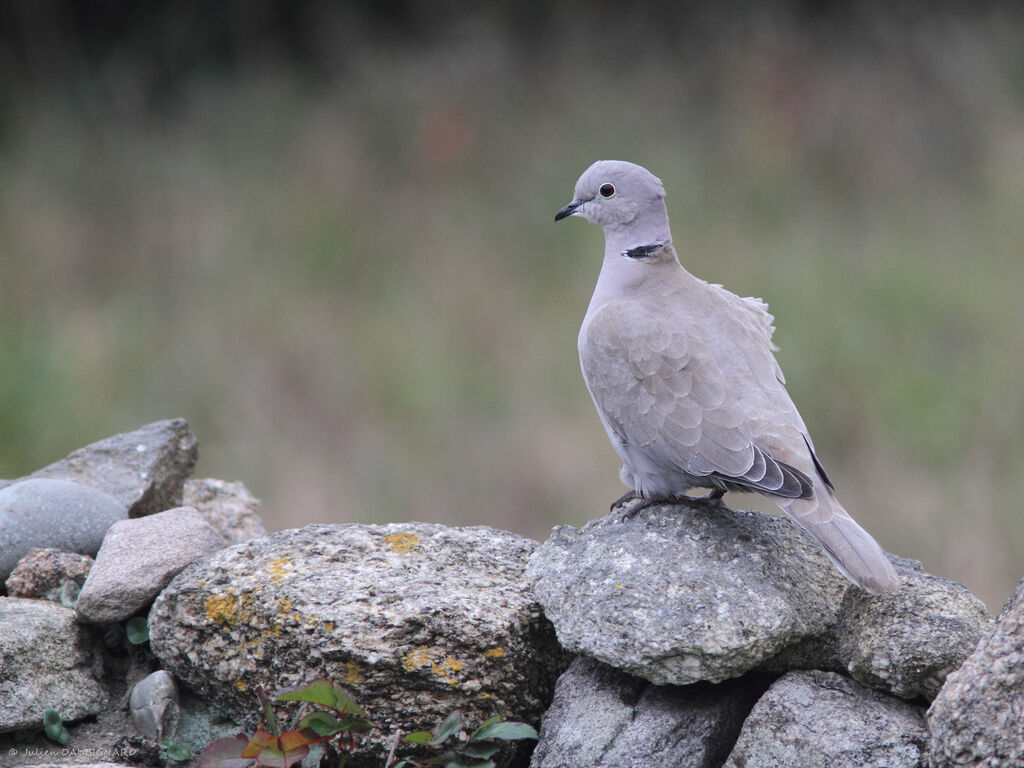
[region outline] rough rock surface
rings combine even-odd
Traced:
[[[66,607],[72,607],[93,563],[93,558],[84,555],[48,548],[36,548],[29,551],[17,564],[6,581],[6,588],[9,597],[44,599],[59,602]]]
[[[82,484],[63,480],[31,479],[14,483],[0,490],[0,580],[6,580],[18,562],[33,548],[52,548],[89,555],[95,555],[105,534],[112,524],[127,517],[127,508],[119,500],[108,494]]]
[[[689,684],[700,681],[720,682],[755,670],[783,673],[792,669],[823,669],[847,672],[866,684],[908,698],[934,696],[947,674],[964,660],[992,624],[983,604],[963,586],[923,572],[918,562],[891,557],[901,576],[901,589],[891,595],[872,595],[851,585],[835,571],[816,542],[782,516],[711,507],[653,506],[624,521],[617,513],[580,528],[558,527],[532,557],[527,572],[563,646],[658,684]]]
[[[842,623],[839,633],[839,655],[842,666],[855,680],[908,699],[922,696],[930,700],[935,697],[949,673],[961,665],[993,627],[993,620],[981,600],[960,584],[923,572],[915,561],[902,560],[900,569],[903,587],[893,594],[871,596],[859,590],[849,590],[842,606]]]
[[[725,764],[726,768],[863,768],[870,766],[890,768],[921,768],[926,757],[928,734],[921,709],[833,673],[818,671],[789,672],[775,682],[754,707],[743,726],[739,739]]]
[[[73,611],[51,601],[16,598],[0,598],[0,732],[38,725],[46,708],[54,708],[68,721],[99,713],[108,705],[108,697],[94,675],[100,673],[102,663],[94,641],[88,635],[88,630],[75,623]]]
[[[625,766],[658,766],[662,768],[709,768],[720,766],[736,741],[745,717],[767,685],[766,680],[745,678],[716,685],[701,683],[689,686],[657,686],[586,657],[578,657],[558,680],[552,705],[544,716],[538,744],[533,754],[531,768],[621,768]]]
[[[689,684],[701,681],[719,682],[764,666],[779,653],[829,634],[838,622],[839,610],[848,582],[836,572],[819,546],[794,524],[776,514],[679,506],[652,506],[621,522],[617,513],[589,523],[580,530],[560,525],[530,559],[528,571],[537,595],[563,646],[658,684]],[[817,652],[793,665],[816,666],[822,662]]]
[[[472,723],[499,712],[505,718],[538,722],[566,660],[529,589],[523,570],[537,543],[514,534],[483,527],[451,528],[433,524],[411,523],[380,526],[318,525],[275,533],[224,550],[182,572],[156,599],[149,616],[151,647],[169,671],[240,721],[251,723],[257,714],[252,691],[259,684],[271,690],[325,676],[347,686],[382,729],[372,735],[360,759],[367,765],[379,765],[387,733],[425,727],[458,707]]]
[[[184,418],[153,422],[133,432],[118,434],[74,451],[65,458],[31,474],[33,478],[50,478],[71,480],[113,495],[128,507],[130,517],[139,517],[180,506],[183,482],[189,477],[198,458],[197,441]]]
[[[257,512],[260,503],[241,482],[230,482],[214,479],[191,479],[185,482],[183,493],[183,505],[195,508],[221,535],[228,545],[240,543],[266,534],[267,532]]]
[[[148,605],[170,581],[188,565],[224,547],[224,541],[214,528],[194,509],[183,507],[132,520],[125,520],[112,525],[105,538],[76,604],[77,617],[86,623],[107,624],[125,620]]]
[[[932,765],[941,768],[948,766],[985,766],[989,768],[1018,768],[1024,764],[1024,580],[1023,579],[999,616],[993,633],[982,640],[972,655],[949,677],[927,713],[932,736],[931,755]]]

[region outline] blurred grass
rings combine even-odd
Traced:
[[[597,158],[629,159],[646,165],[665,180],[677,249],[694,274],[771,302],[787,381],[846,505],[887,547],[973,588],[996,611],[1024,570],[1024,324],[1021,308],[1024,274],[1024,23],[1003,12],[861,23],[851,35],[786,16],[758,16],[710,35],[664,28],[654,42],[640,25],[608,35],[563,6],[564,34],[546,34],[533,47],[472,18],[415,44],[373,39],[327,76],[314,80],[283,64],[192,77],[174,102],[156,111],[139,107],[130,75],[113,66],[52,90],[25,93],[9,108],[0,171],[0,477],[24,474],[85,443],[162,417],[186,416],[200,439],[202,474],[243,480],[263,501],[272,529],[323,521],[429,520],[502,526],[543,540],[552,524],[600,516],[619,492],[616,463],[579,377],[574,340],[600,264],[601,232],[577,222],[552,226],[579,173]]]

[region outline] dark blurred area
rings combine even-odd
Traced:
[[[528,2],[512,4],[392,2],[32,2],[0,3],[0,478],[22,475],[88,442],[162,418],[185,416],[200,439],[202,474],[245,482],[261,499],[270,529],[315,522],[420,520],[501,526],[543,540],[551,526],[601,516],[620,491],[616,463],[579,376],[574,340],[599,266],[600,232],[550,222],[582,170],[596,159],[627,159],[646,165],[665,181],[677,247],[688,270],[743,295],[763,296],[773,307],[787,380],[846,507],[891,551],[923,560],[928,570],[965,582],[996,611],[1024,571],[1024,346],[1024,7],[1017,3],[665,2]],[[757,498],[736,497],[732,505],[772,508]]]

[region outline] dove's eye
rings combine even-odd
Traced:
[[[609,183],[606,183],[601,185],[599,189],[599,193],[602,197],[607,198],[612,197],[615,193],[615,189],[613,185]]]

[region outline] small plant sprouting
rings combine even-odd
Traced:
[[[42,719],[44,733],[46,737],[63,746],[68,744],[70,740],[70,733],[64,725],[60,716],[57,710],[51,708],[44,711]]]
[[[275,701],[290,702],[303,702],[319,706],[300,718],[296,728],[282,732],[272,708],[270,699],[262,689],[257,690],[266,723],[270,730],[258,729],[250,738],[241,733],[235,737],[216,740],[207,746],[200,757],[199,768],[246,768],[264,766],[268,768],[286,768],[301,762],[304,768],[311,768],[319,764],[325,753],[323,745],[333,739],[341,757],[340,766],[344,765],[349,754],[355,749],[355,734],[367,731],[373,726],[367,715],[339,685],[329,680],[319,679],[305,686],[298,686],[284,689],[275,696]]]
[[[422,768],[426,766],[444,766],[448,768],[495,768],[497,764],[491,759],[502,747],[500,742],[527,739],[538,739],[538,733],[526,723],[501,721],[500,716],[491,717],[466,736],[464,732],[465,721],[461,710],[455,710],[430,731],[421,731],[408,734],[401,740],[406,743],[419,745],[428,749],[428,755],[423,758],[405,757],[393,765],[384,768]],[[442,749],[435,757],[429,754],[435,749]]]
[[[192,759],[192,752],[185,746],[175,741],[165,739],[160,741],[158,745],[164,752],[169,760],[175,762],[182,762]]]
[[[129,643],[133,645],[142,645],[149,641],[149,634],[147,617],[140,616],[136,616],[127,620],[125,627],[125,634]]]

